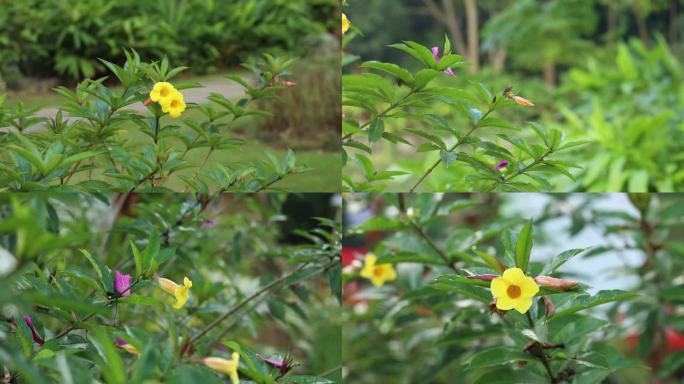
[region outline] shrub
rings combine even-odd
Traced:
[[[343,77],[343,145],[347,162],[344,180],[346,189],[354,191],[381,191],[387,188],[417,191],[426,182],[432,185],[428,190],[451,191],[529,191],[554,189],[547,176],[561,174],[574,178],[569,169],[579,167],[573,162],[560,160],[556,157],[558,152],[571,150],[585,143],[584,141],[567,141],[564,133],[557,129],[548,129],[534,122],[529,124],[529,132],[534,132],[537,140],[528,142],[518,135],[499,133],[501,129],[516,132],[521,128],[500,117],[501,110],[517,106],[532,107],[533,103],[519,95],[510,86],[494,93],[483,83],[477,83],[468,88],[435,85],[439,76],[457,77],[455,71],[466,65],[461,56],[452,53],[450,42],[447,38],[441,55],[437,47],[431,49],[410,40],[391,46],[415,58],[420,63],[419,70],[413,71],[395,64],[372,61],[362,63],[360,67],[368,71],[349,74]],[[377,156],[372,157],[380,143],[385,144],[379,151],[393,158],[393,168],[386,170],[376,169]],[[401,161],[406,152],[417,152],[415,160]],[[344,46],[358,34],[353,28],[351,33],[345,37]],[[455,114],[442,115],[439,111],[441,104]],[[352,63],[356,58],[350,55],[342,61],[344,66]],[[435,178],[433,173],[439,166],[447,170]],[[423,160],[422,153],[433,154]],[[387,181],[393,181],[393,188],[388,186]],[[354,164],[358,166],[360,172],[354,170]]]
[[[582,248],[569,249],[560,243],[566,220],[577,213],[569,210],[583,197],[555,195],[550,203],[540,208],[541,217],[530,219],[498,209],[499,203],[508,200],[506,195],[478,194],[467,197],[445,194],[371,194],[347,196],[348,214],[358,213],[345,233],[345,248],[357,240],[368,247],[368,253],[357,247],[357,253],[346,260],[343,252],[344,276],[344,361],[349,363],[347,380],[363,382],[460,383],[598,383],[624,368],[635,368],[641,377],[648,373],[640,362],[626,358],[619,350],[625,329],[646,314],[638,309],[646,306],[659,311],[668,311],[667,306],[659,304],[653,293],[636,287],[628,291],[591,289],[586,279],[606,280],[610,277],[593,272],[576,274],[568,270],[575,258],[591,257],[602,244],[586,244]],[[639,220],[624,212],[594,212],[595,204],[586,208],[587,220],[615,219],[636,224]],[[538,258],[529,256],[549,253],[548,243],[542,252],[536,248],[545,239],[559,246],[561,251]],[[565,218],[549,232],[543,230],[544,222]],[[530,206],[544,202],[539,195],[526,194]],[[682,273],[680,268],[671,274],[664,272],[658,282]],[[673,260],[664,250],[659,259],[666,265]],[[646,246],[641,235],[626,236]],[[651,340],[649,332],[642,336],[643,344]],[[656,353],[661,350],[653,344],[649,351]],[[370,347],[376,352],[371,355],[365,353]],[[623,325],[621,313],[628,317]],[[680,207],[682,201],[668,208]]]
[[[217,151],[240,148],[245,142],[229,133],[235,122],[270,115],[265,111],[252,107],[253,102],[272,98],[287,77],[294,60],[267,56],[257,63],[246,66],[253,71],[259,83],[254,86],[235,75],[226,76],[244,87],[246,95],[235,102],[219,94],[210,95],[211,105],[187,105],[188,111],[180,120],[172,118],[187,108],[179,91],[199,85],[176,83],[175,88],[168,82],[187,67],[170,67],[166,57],[159,62],[145,63],[135,52],[126,54],[126,63],[122,66],[101,60],[122,86],[118,90],[104,85],[104,79],[82,81],[74,92],[62,86],[55,90],[67,99],[54,118],[48,119],[33,117],[34,110],[26,110],[21,103],[17,108],[0,109],[0,127],[12,127],[11,133],[0,138],[7,151],[0,155],[0,183],[5,189],[21,191],[50,189],[100,191],[168,190],[171,176],[181,178],[188,188],[198,192],[243,190],[254,191],[268,188],[290,174],[305,171],[304,167],[297,165],[294,153],[290,150],[283,160],[268,152],[261,159],[205,169],[208,159]],[[174,111],[160,99],[155,101],[153,89],[168,84],[178,99],[178,109]],[[204,156],[196,165],[191,165],[186,156],[199,148],[207,150]],[[125,107],[144,102],[150,113],[147,117]],[[194,167],[194,174],[177,174]],[[140,135],[130,140],[126,137],[133,134]]]
[[[150,1],[123,0],[114,2],[102,0],[93,1],[51,0],[44,1],[18,0],[4,5],[0,28],[0,69],[4,74],[11,68],[20,68],[24,75],[43,76],[57,75],[74,80],[104,73],[107,69],[96,58],[102,58],[115,62],[124,61],[121,47],[129,47],[138,51],[144,60],[167,56],[176,63],[192,67],[196,73],[209,72],[222,65],[233,65],[250,57],[272,50],[284,50],[291,54],[304,54],[307,47],[303,43],[308,36],[322,34],[336,11],[332,0],[322,0],[315,4],[300,0],[247,0],[224,2],[197,0],[172,0]]]
[[[23,383],[74,383],[105,382],[109,384],[140,383],[226,383],[231,372],[243,382],[333,383],[319,374],[334,378],[339,375],[340,354],[329,354],[330,349],[339,349],[340,327],[332,313],[339,309],[339,227],[332,217],[317,219],[318,225],[309,231],[297,231],[307,242],[297,245],[278,242],[279,232],[271,223],[288,213],[282,209],[287,195],[211,195],[198,200],[181,194],[131,194],[90,196],[82,194],[0,195],[0,245],[0,257],[3,261],[0,301],[0,349],[4,381]],[[181,288],[168,290],[179,281]],[[223,208],[230,205],[229,214]]]

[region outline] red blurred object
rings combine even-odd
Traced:
[[[357,247],[342,247],[342,266],[344,267],[351,264],[354,260],[360,258],[365,255],[368,251],[365,247],[361,246]]]
[[[674,352],[684,349],[684,335],[672,328],[666,328],[665,332],[667,344],[668,349],[672,350]]]
[[[671,327],[667,327],[664,332],[665,333],[666,351],[673,353],[678,351],[684,349],[684,335]],[[626,337],[626,341],[631,349],[635,349],[639,342],[641,335],[637,333],[632,333]]]

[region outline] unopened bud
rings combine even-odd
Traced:
[[[556,291],[565,291],[570,289],[576,286],[577,282],[570,280],[558,278],[547,276],[538,276],[534,278],[537,283],[543,287]]]
[[[518,104],[518,105],[526,107],[531,107],[535,106],[535,104],[528,100],[520,96],[512,96],[512,100]]]

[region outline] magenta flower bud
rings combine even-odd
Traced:
[[[201,228],[206,229],[210,229],[215,227],[216,226],[216,222],[213,220],[209,219],[203,222],[202,221]]]
[[[22,318],[31,331],[34,342],[41,346],[43,345],[43,340],[42,340],[34,326],[34,325],[30,316],[27,315]]]
[[[482,274],[480,275],[472,275],[466,276],[467,278],[481,280],[486,281],[490,281],[499,276],[492,274]]]
[[[283,375],[287,374],[295,365],[293,362],[292,358],[289,354],[281,360],[274,359],[265,357],[259,354],[256,354],[257,358],[261,359],[273,367],[279,370],[280,374]]]
[[[130,296],[131,292],[130,293],[131,281],[131,275],[127,274],[122,274],[118,271],[115,271],[115,277],[114,286],[115,290],[123,296]]]
[[[439,62],[441,59],[439,53],[439,48],[437,47],[433,47],[431,50],[436,63],[440,63]],[[448,68],[443,72],[453,77],[456,77],[456,75],[451,68]]]
[[[498,171],[501,171],[505,169],[509,164],[507,161],[508,160],[501,160],[496,167],[497,172]]]

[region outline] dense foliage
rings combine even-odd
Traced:
[[[509,88],[535,103],[534,107],[494,113],[510,126],[523,128],[511,137],[518,142],[540,144],[539,137],[527,127],[531,121],[549,130],[562,131],[568,142],[587,143],[557,157],[566,168],[547,173],[536,189],[556,191],[589,191],[670,192],[682,190],[681,133],[684,122],[682,93],[683,1],[658,0],[620,1],[596,0],[452,1],[407,0],[395,2],[388,15],[381,12],[388,2],[381,0],[373,3],[352,1],[345,11],[350,20],[364,32],[363,38],[353,38],[360,32],[352,27],[345,40],[346,47],[357,56],[347,56],[348,73],[363,71],[349,64],[355,60],[376,60],[393,63],[413,74],[417,68],[413,58],[385,45],[409,37],[430,48],[447,32],[453,52],[461,56],[468,65],[455,69],[456,77],[438,76],[427,87],[478,91],[476,83],[482,83],[495,94]],[[472,122],[461,106],[476,108],[483,114],[488,110],[483,105],[441,96],[435,99],[424,99],[419,106],[411,105],[395,117],[392,126],[385,124],[390,132],[416,130],[423,134],[435,135],[450,147],[454,139],[443,129],[466,131]],[[381,176],[388,176],[383,171],[392,172],[393,179],[384,181],[386,191],[407,191],[439,158],[411,134],[407,140],[423,153],[406,146],[381,142],[371,146],[373,156],[366,155]],[[458,161],[448,168],[437,166],[417,191],[490,190],[472,183],[472,170]],[[521,148],[479,127],[474,134],[516,154]],[[359,190],[364,189],[365,173],[348,166],[345,172]],[[369,104],[361,116],[348,113],[346,119],[363,123],[372,121],[374,112]],[[487,158],[490,171],[497,162]],[[433,115],[441,117],[438,121],[426,121]],[[518,186],[517,190],[530,191],[531,187]],[[569,169],[568,178],[558,175]]]
[[[539,216],[528,220],[521,207],[511,214],[510,205],[523,202],[523,198],[500,195],[476,195],[466,198],[455,195],[385,195],[347,196],[345,222],[355,223],[346,228],[344,251],[344,360],[349,367],[347,379],[362,382],[431,383],[642,383],[651,381],[678,382],[684,368],[684,327],[681,321],[682,263],[681,255],[682,197],[663,195],[615,195],[623,208],[616,210],[602,201],[608,198],[600,195],[526,195],[524,206],[535,208]],[[540,287],[528,311],[501,307],[494,281],[514,266],[528,273]],[[586,232],[598,233],[593,242],[582,242],[582,248],[568,249],[563,245],[566,238],[586,239]],[[626,291],[592,288],[587,281],[608,287],[615,278],[630,288]],[[595,261],[592,268],[571,268],[579,259]],[[605,270],[597,267],[601,257],[608,258]]]
[[[232,135],[231,130],[236,124],[271,115],[266,111],[254,107],[255,102],[272,99],[275,92],[291,83],[289,69],[296,60],[265,55],[258,64],[244,66],[254,73],[258,84],[251,84],[236,74],[226,76],[244,87],[245,95],[237,100],[230,100],[220,94],[211,94],[209,105],[195,105],[184,102],[182,90],[200,85],[191,83],[174,85],[169,82],[187,67],[171,67],[167,58],[146,64],[134,50],[125,54],[127,59],[123,66],[101,60],[121,85],[115,88],[104,84],[105,78],[83,80],[74,91],[62,86],[55,90],[66,99],[53,118],[47,119],[33,116],[37,108],[24,108],[22,103],[12,108],[3,108],[0,97],[0,127],[9,127],[9,133],[1,136],[0,141],[6,149],[0,156],[0,184],[3,190],[21,191],[49,189],[99,191],[128,191],[168,189],[171,177],[179,177],[188,188],[198,192],[243,190],[256,191],[268,188],[290,174],[305,171],[305,167],[297,165],[294,153],[290,150],[283,160],[270,153],[258,154],[258,159],[205,167],[211,155],[218,151],[241,149],[246,141]],[[189,162],[188,155],[200,148],[207,149],[202,159]],[[127,107],[145,104],[148,113],[144,115]],[[175,98],[159,97],[159,91],[167,88]],[[185,169],[186,174],[176,175]],[[188,168],[195,170],[187,174]]]
[[[208,72],[225,65],[233,65],[266,51],[279,50],[298,55],[305,53],[310,45],[309,37],[320,38],[321,34],[335,27],[333,16],[339,7],[335,0],[242,0],[236,1],[174,0],[150,1],[122,0],[117,1],[97,0],[17,0],[3,3],[3,11],[0,15],[0,73],[10,85],[15,85],[22,75],[41,76],[57,75],[74,80],[103,74],[108,70],[97,58],[118,62],[125,60],[120,48],[129,47],[138,51],[145,61],[167,55],[173,62],[192,67],[196,73]]]
[[[77,194],[44,196],[3,194],[0,198],[0,310],[0,353],[2,382],[13,383],[226,383],[316,383],[320,384],[338,382],[340,359],[340,328],[338,315],[340,294],[339,229],[335,219],[337,207],[332,195],[289,196],[282,194],[220,195],[195,198],[178,194],[129,194],[96,196]]]
[[[343,142],[346,165],[344,179],[346,189],[354,191],[380,191],[387,188],[386,181],[396,180],[402,183],[389,190],[401,190],[418,191],[423,183],[431,185],[430,191],[531,191],[552,189],[548,174],[563,174],[573,178],[569,169],[577,167],[574,163],[558,159],[557,154],[582,145],[585,141],[567,141],[564,133],[558,129],[548,129],[534,122],[525,125],[538,136],[533,140],[524,140],[517,131],[521,128],[501,117],[502,110],[513,106],[534,107],[534,103],[522,97],[511,86],[492,92],[484,83],[476,83],[467,88],[450,84],[438,85],[436,79],[441,76],[457,77],[458,69],[466,66],[461,55],[452,54],[451,41],[447,38],[442,51],[437,47],[431,49],[410,40],[392,46],[420,61],[421,70],[413,71],[392,63],[366,61],[359,66],[370,71],[344,75],[343,80]],[[433,154],[409,167],[393,158],[389,170],[379,170],[374,155],[379,144],[384,144],[380,152],[390,152],[399,157],[408,152]],[[447,169],[436,178],[433,173],[438,167]],[[344,58],[342,64],[352,64],[354,57]],[[444,113],[439,109],[439,104],[446,105],[448,112]],[[355,36],[357,30],[353,29],[346,43]],[[361,169],[360,173],[353,170],[354,162]],[[390,80],[374,72],[391,76]]]

